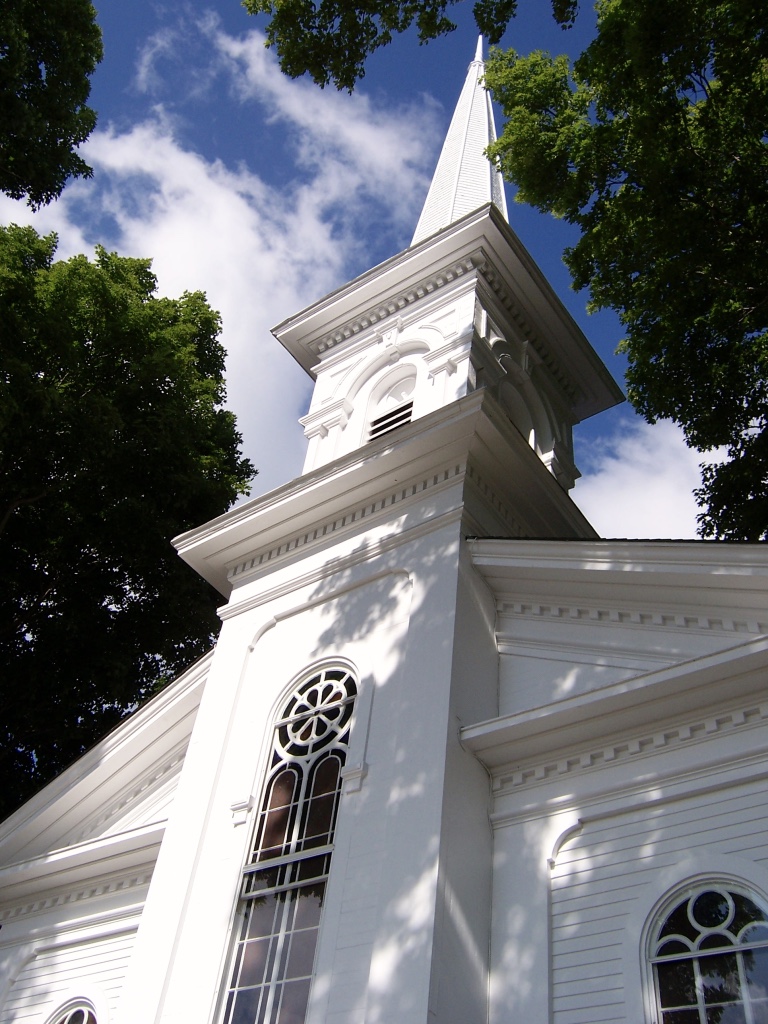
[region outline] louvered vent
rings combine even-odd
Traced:
[[[368,440],[372,440],[400,427],[410,422],[412,418],[413,405],[413,401],[411,400],[403,404],[374,419],[371,423],[369,431]]]

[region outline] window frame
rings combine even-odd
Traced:
[[[744,1005],[744,1017],[748,1024],[758,1024],[752,1013],[753,1002],[745,972],[743,954],[756,950],[768,950],[768,899],[754,887],[732,878],[699,877],[677,887],[663,900],[649,922],[644,957],[647,974],[653,1024],[666,1024],[665,1014],[688,1012],[692,1024],[701,1024],[707,1007],[726,1006],[732,1001],[707,1002],[701,982],[702,976],[700,962],[714,956],[734,956],[736,960],[741,1001],[734,999],[733,1004]],[[736,912],[729,912],[725,920],[707,927],[691,917],[693,903],[707,892],[726,893],[730,903],[734,895],[750,900],[763,916],[767,937],[751,941],[703,945],[708,939],[726,932],[738,939],[737,935],[729,930]],[[696,1004],[663,1007],[660,978],[658,969],[660,965],[680,964],[687,961],[692,962]],[[684,906],[689,930],[693,935],[684,937],[694,948],[664,956],[659,953],[664,944],[679,941],[673,932],[665,937],[662,933],[674,914],[681,911]],[[747,922],[738,930],[741,935],[751,923]],[[692,1020],[692,1010],[699,1014],[699,1021]],[[763,1004],[768,1009],[768,998]]]
[[[270,728],[265,735],[265,760],[243,863],[240,873],[227,957],[219,988],[216,1021],[227,1024],[236,1010],[237,992],[247,989],[259,989],[258,1021],[266,1006],[265,1022],[279,1020],[281,992],[293,979],[283,973],[291,956],[292,935],[299,934],[292,923],[300,909],[302,891],[310,890],[322,909],[327,887],[344,784],[345,766],[349,766],[352,735],[361,702],[360,675],[346,659],[337,658],[316,664],[297,675],[273,705]],[[276,950],[260,984],[238,986],[248,942],[261,942],[260,934],[252,934],[249,921],[270,898],[275,910],[268,939]],[[318,771],[330,758],[338,761],[330,791],[320,790],[320,800],[332,795],[333,805],[327,824],[330,841],[313,843],[322,836],[308,833]],[[295,710],[302,694],[312,691],[313,685],[323,685],[330,675],[336,675],[335,683],[347,689],[345,698],[322,705],[314,712]],[[296,725],[318,721],[324,708],[342,709],[337,722],[322,736],[311,739],[305,752],[296,751]],[[263,846],[273,806],[287,809],[285,832],[278,844]],[[271,805],[275,782],[285,770],[294,771],[297,775],[288,805]],[[323,914],[319,909],[311,966],[302,1021],[307,1016]],[[325,858],[324,870],[305,878],[295,867],[313,859]],[[258,875],[278,872],[275,884],[248,889]]]

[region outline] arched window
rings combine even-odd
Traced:
[[[72,1005],[53,1019],[52,1024],[97,1024],[96,1017],[92,1009],[84,1004]]]
[[[768,1024],[768,913],[756,900],[731,886],[711,884],[691,890],[667,912],[653,937],[651,952],[655,985],[658,1024]]]
[[[341,788],[341,769],[345,763],[356,685],[349,670],[330,666],[304,680],[293,690],[276,722],[272,758],[255,827],[254,840],[242,883],[238,932],[222,1024],[303,1024],[309,996],[320,916],[331,859],[334,830]]]

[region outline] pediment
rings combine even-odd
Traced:
[[[171,805],[211,661],[212,651],[116,728],[0,825],[0,864],[18,864],[103,840],[112,842],[121,835],[156,831],[164,826]],[[0,869],[0,883],[2,887],[5,869]]]

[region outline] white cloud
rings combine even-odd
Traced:
[[[140,92],[154,92],[162,86],[162,77],[156,68],[160,58],[168,58],[173,56],[179,44],[181,32],[177,29],[168,27],[154,33],[141,50],[136,66],[135,75],[135,86]]]
[[[696,517],[699,510],[692,492],[701,482],[699,465],[706,457],[686,446],[680,429],[667,420],[652,426],[639,419],[634,421],[627,418],[619,421],[614,433],[590,443],[590,468],[578,482],[572,493],[575,501],[601,536],[611,538],[666,538],[683,539],[696,537]]]
[[[434,109],[411,111],[406,131],[397,112],[385,110],[361,95],[344,96],[285,79],[256,31],[237,41],[209,21],[201,24],[211,43],[210,64],[225,68],[240,102],[253,106],[255,132],[260,116],[279,120],[296,155],[296,165],[283,165],[280,184],[268,183],[243,165],[233,168],[206,158],[180,144],[175,118],[159,105],[126,131],[103,126],[90,138],[83,154],[95,169],[94,180],[71,183],[58,202],[34,215],[25,205],[0,198],[1,222],[31,223],[42,232],[54,230],[60,235],[59,258],[90,250],[97,241],[126,255],[151,256],[162,294],[178,295],[185,290],[203,290],[224,319],[223,341],[227,349],[228,404],[236,412],[246,451],[260,471],[253,493],[267,490],[300,473],[306,443],[296,418],[307,410],[310,380],[269,334],[269,328],[364,269],[368,244],[359,227],[384,235],[411,226],[414,198],[425,192],[432,156],[428,140],[434,137]],[[169,38],[167,32],[144,49],[139,68],[142,83],[156,83]]]
[[[392,203],[392,181],[413,186],[402,193],[407,216],[418,212],[419,198],[417,185],[428,183],[423,178],[425,157],[430,157],[438,141],[431,116],[438,110],[435,101],[421,95],[417,103],[400,109],[378,106],[362,92],[350,96],[330,90],[321,90],[307,80],[293,81],[275,73],[274,57],[264,46],[264,37],[256,31],[235,40],[211,26],[219,52],[231,62],[231,79],[241,97],[258,100],[265,108],[268,119],[286,119],[297,129],[298,155],[303,166],[319,169],[330,159],[336,170],[352,168],[363,174],[362,188],[381,199],[384,195]],[[337,183],[331,194],[343,194],[343,183]]]

